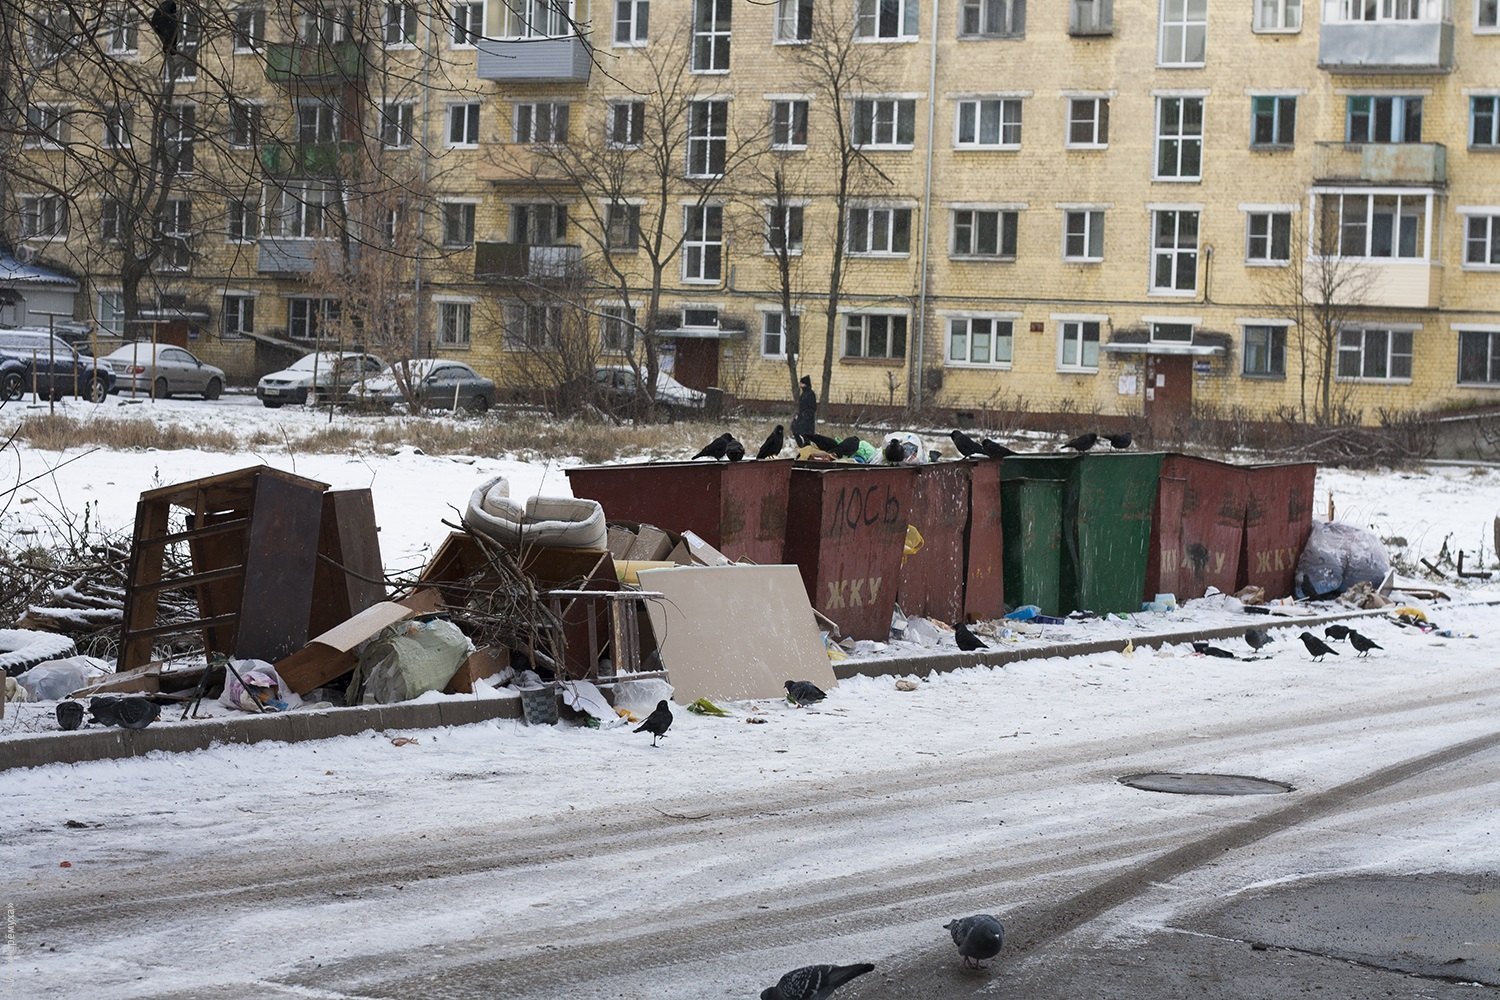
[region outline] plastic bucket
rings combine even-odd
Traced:
[[[524,717],[528,725],[555,725],[560,717],[555,686],[545,685],[519,688]]]

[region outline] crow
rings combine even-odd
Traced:
[[[656,747],[658,738],[665,736],[673,721],[673,716],[667,700],[662,699],[641,725],[632,732],[638,733],[644,731],[651,733],[653,737],[652,747]]]
[[[1256,628],[1252,628],[1247,630],[1244,637],[1248,645],[1254,650],[1258,651],[1273,641],[1268,631],[1263,629]]]
[[[1324,632],[1325,637],[1337,641],[1346,641],[1352,630],[1345,626],[1337,624],[1332,624],[1325,627]]]
[[[984,453],[983,446],[957,428],[950,432],[950,436],[962,457],[966,458],[975,455]]]
[[[1130,432],[1115,434],[1110,434],[1105,436],[1113,449],[1120,450],[1127,449],[1131,446],[1133,438]]]
[[[882,456],[886,462],[893,465],[902,463],[905,458],[905,448],[901,441],[891,437],[887,442],[882,450]]]
[[[784,446],[784,428],[782,424],[777,424],[761,446],[756,456],[756,460],[764,460],[779,456]]]
[[[776,985],[763,990],[760,995],[761,1000],[826,1000],[836,990],[849,981],[874,969],[874,964],[864,963],[849,966],[815,965],[796,969],[782,976]]]
[[[989,914],[978,914],[956,919],[943,926],[948,930],[964,961],[965,967],[982,968],[982,962],[999,954],[1003,943],[1004,929],[998,918]]]
[[[717,460],[725,457],[730,442],[734,440],[732,434],[726,432],[702,448],[698,453],[693,456],[693,460],[702,457],[709,457]]]
[[[969,629],[965,622],[957,622],[954,627],[955,637],[957,644],[961,651],[972,651],[989,648],[987,643]]]
[[[1001,459],[1017,454],[1015,451],[985,436],[980,442],[980,447],[985,455],[992,458]]]
[[[1371,650],[1384,648],[1358,632],[1350,629],[1347,635],[1348,641],[1358,651],[1357,656],[1365,658]]]
[[[807,435],[807,440],[821,450],[830,453],[834,452],[838,445],[838,441],[829,437],[815,433],[811,433]]]
[[[1097,442],[1099,438],[1098,434],[1094,432],[1088,432],[1073,439],[1061,446],[1061,449],[1073,449],[1081,453],[1090,450]]]
[[[726,444],[725,453],[729,462],[739,462],[745,457],[745,450],[743,444],[731,435],[726,435],[729,439]]]
[[[1338,653],[1320,639],[1307,631],[1303,631],[1299,637],[1313,658],[1314,662],[1320,662],[1325,655],[1329,654],[1338,655]]]
[[[1233,653],[1223,649],[1212,645],[1206,641],[1194,641],[1192,644],[1195,653],[1208,656],[1222,658],[1237,658]]]
[[[837,458],[850,458],[858,452],[861,442],[859,437],[851,435],[840,440],[830,452]]]
[[[809,681],[800,681],[786,680],[785,685],[788,701],[800,708],[826,699],[826,693]]]
[[[163,50],[169,54],[175,54],[177,50],[177,41],[179,26],[177,5],[175,0],[162,0],[149,17],[149,25],[160,41]]]

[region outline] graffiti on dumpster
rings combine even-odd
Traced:
[[[1278,547],[1271,549],[1256,550],[1253,554],[1256,573],[1286,572],[1294,569],[1297,561],[1297,547]]]
[[[878,599],[882,581],[882,577],[871,577],[826,582],[827,590],[826,600],[822,606],[823,610],[842,609],[848,607],[874,606]]]
[[[1163,545],[1160,550],[1160,562],[1163,570],[1175,567],[1191,571],[1195,574],[1211,573],[1216,574],[1223,572],[1227,559],[1227,553],[1220,551],[1212,551],[1200,543],[1193,543],[1180,550],[1172,545]]]
[[[841,489],[828,522],[824,525],[823,538],[839,537],[847,532],[855,532],[877,524],[885,525],[887,530],[905,530],[902,515],[902,504],[886,485],[877,484],[866,487],[846,486]]]

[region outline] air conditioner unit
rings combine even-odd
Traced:
[[[24,244],[14,247],[13,255],[18,262],[24,264],[30,264],[35,260],[37,252],[33,246]]]

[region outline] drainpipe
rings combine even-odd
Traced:
[[[430,170],[430,130],[431,98],[430,71],[433,49],[439,43],[432,22],[423,18],[426,37],[422,55],[422,139],[419,152],[419,197],[415,198],[417,215],[415,222],[418,238],[413,271],[413,315],[414,325],[411,357],[420,357],[423,330],[422,315],[423,262],[420,237],[425,233],[426,201]]]
[[[917,303],[915,350],[913,355],[912,388],[908,396],[919,410],[924,403],[924,389],[925,324],[928,290],[928,254],[930,231],[936,100],[935,92],[938,55],[938,30],[939,0],[931,0],[932,17],[931,28],[929,76],[929,92],[924,187],[921,209],[922,215],[919,285]]]

